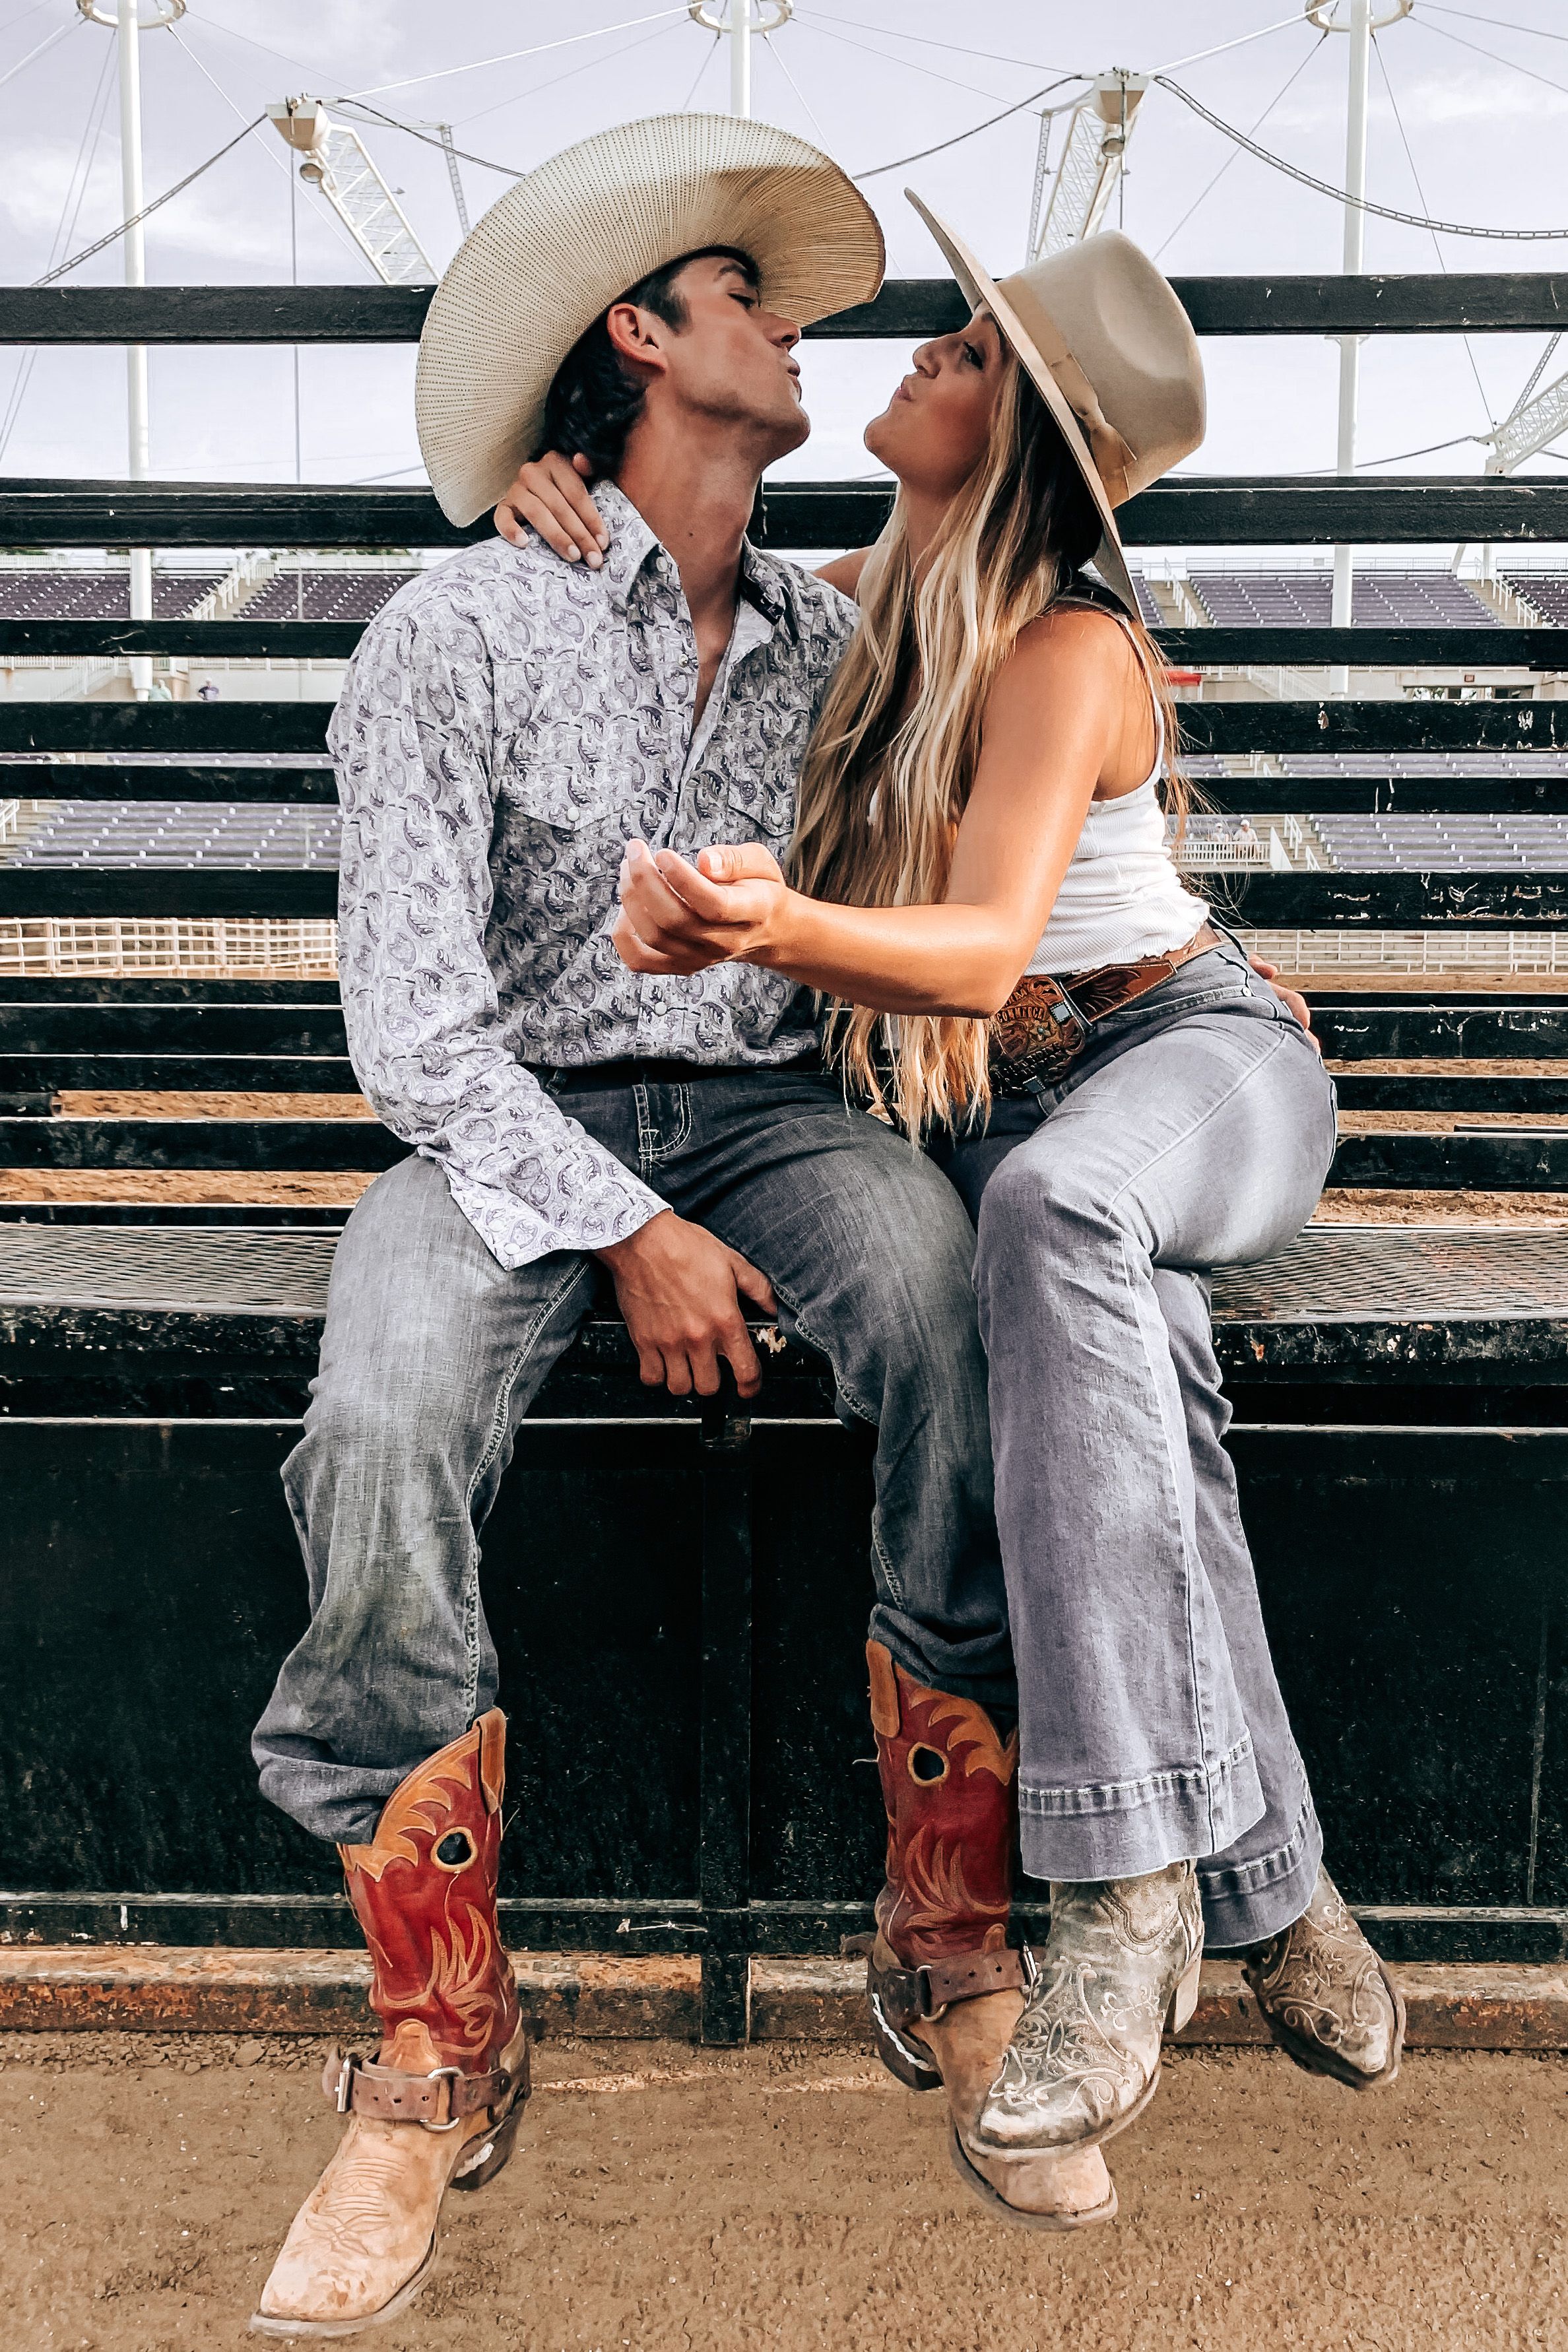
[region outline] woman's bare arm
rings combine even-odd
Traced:
[[[847,596],[858,600],[859,580],[871,549],[868,546],[847,551],[817,570],[815,576],[825,581]]]
[[[826,904],[787,888],[768,854],[748,845],[707,850],[694,866],[673,854],[631,845],[624,869],[616,946],[634,970],[690,972],[720,961],[752,961],[843,999],[890,1013],[989,1015],[1006,1000],[1041,936],[1102,771],[1126,724],[1136,666],[1121,631],[1102,614],[1063,611],[1030,626],[999,675],[985,707],[982,756],[956,843],[947,897],[942,905],[864,908]]]

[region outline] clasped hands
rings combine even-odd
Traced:
[[[720,962],[742,961],[767,964],[781,947],[792,893],[774,857],[758,844],[725,845],[703,848],[694,864],[670,850],[654,850],[637,839],[627,845],[619,873],[620,912],[611,935],[623,961],[634,971],[690,975]]]

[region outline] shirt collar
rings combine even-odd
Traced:
[[[617,607],[624,611],[638,577],[656,556],[662,557],[674,575],[675,564],[644,517],[616,483],[605,480],[595,485],[593,495],[611,536],[601,573]],[[778,562],[755,549],[748,538],[742,542],[741,593],[774,627],[786,617],[788,604]]]

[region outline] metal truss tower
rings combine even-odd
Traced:
[[[349,231],[380,279],[388,284],[433,283],[438,276],[390,190],[354,131],[332,121],[320,99],[301,97],[269,105],[267,110],[283,139],[301,154],[300,176],[319,188]]]
[[[1067,143],[1041,217],[1037,210],[1044,183],[1044,160],[1051,117],[1043,118],[1041,127],[1041,171],[1037,177],[1036,218],[1031,224],[1030,259],[1062,250],[1095,233],[1101,226],[1121,175],[1139,103],[1149,85],[1149,76],[1116,68],[1095,78],[1091,89],[1069,114]]]

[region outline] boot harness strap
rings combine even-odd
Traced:
[[[341,2115],[350,2113],[388,2121],[416,2123],[430,2131],[450,2130],[474,2114],[499,2105],[507,2095],[521,2074],[501,2068],[473,2075],[449,2065],[419,2075],[380,2065],[353,2053],[341,2055],[335,2049],[329,2053],[321,2081],[322,2091]]]
[[[1033,1957],[1026,1948],[973,1952],[910,1969],[872,1969],[872,1989],[877,1994],[889,2022],[897,2027],[932,2018],[948,2006],[1005,1990],[1026,1990],[1037,1975]]]

